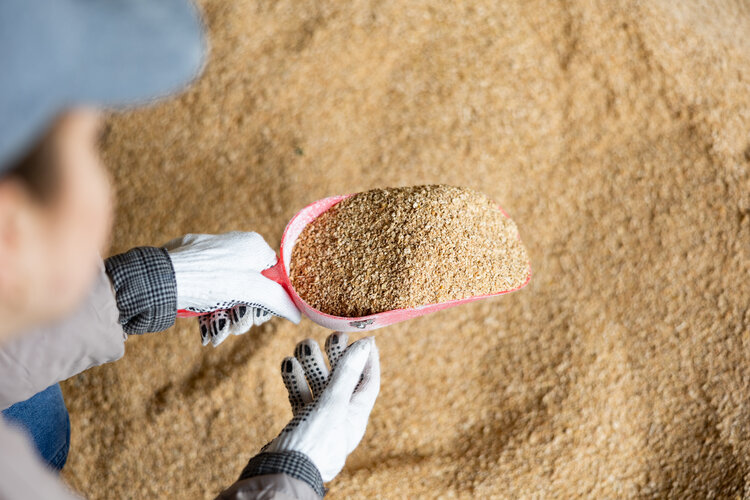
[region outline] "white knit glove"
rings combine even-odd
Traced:
[[[270,452],[294,451],[303,453],[317,466],[324,482],[332,480],[343,468],[346,458],[356,447],[364,436],[368,420],[380,387],[380,371],[378,351],[373,337],[363,338],[346,347],[348,336],[343,333],[334,333],[327,338],[325,348],[332,370],[330,374],[317,343],[310,339],[300,342],[295,349],[295,357],[285,358],[281,366],[282,378],[288,391],[294,417],[275,439],[268,444],[263,451]]]
[[[237,335],[245,333],[254,325],[262,324],[274,315],[285,318],[295,323],[300,322],[300,313],[281,285],[263,276],[261,272],[276,264],[277,256],[260,235],[254,232],[231,232],[219,235],[189,234],[165,244],[173,264],[177,286],[177,308],[205,314],[199,317],[199,324],[203,346],[210,342],[216,347],[231,334]]]

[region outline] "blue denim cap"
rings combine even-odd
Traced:
[[[0,0],[0,177],[31,147],[63,110],[80,105],[119,109],[143,104],[183,89],[201,72],[207,50],[200,16],[195,6],[188,0]]]

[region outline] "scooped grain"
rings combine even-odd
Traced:
[[[433,185],[373,190],[357,194],[344,200],[325,212],[303,230],[293,249],[290,276],[295,289],[308,304],[325,313],[346,317],[363,316],[393,309],[407,308],[514,289],[526,282],[529,273],[527,252],[520,240],[516,226],[488,197],[471,189],[441,185]]]

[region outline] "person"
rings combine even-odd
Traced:
[[[112,220],[112,204],[108,180],[95,149],[102,119],[100,109],[130,107],[179,91],[200,72],[206,50],[199,13],[188,0],[110,0],[102,3],[83,0],[6,0],[0,3],[0,226],[0,408],[0,499],[66,499],[74,496],[56,474],[65,465],[70,441],[70,423],[58,382],[93,366],[121,358],[127,336],[165,330],[174,323],[178,308],[198,313],[201,343],[217,346],[230,334],[239,335],[275,316],[299,323],[300,314],[281,286],[260,274],[276,263],[276,254],[257,233],[235,232],[219,235],[189,234],[159,247],[138,247],[102,261]],[[378,351],[371,337],[349,344],[345,334],[333,333],[325,344],[330,370],[317,343],[309,339],[299,342],[292,356],[283,359],[280,374],[289,394],[293,417],[280,433],[249,461],[236,482],[218,495],[224,499],[277,498],[319,498],[326,494],[323,483],[333,479],[362,438],[380,386]]]

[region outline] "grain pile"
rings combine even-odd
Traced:
[[[308,304],[325,313],[340,316],[355,317],[510,290],[520,287],[528,277],[528,256],[520,240],[516,225],[486,196],[470,189],[437,185],[372,190],[349,197],[323,213],[302,231],[293,249],[289,275],[295,289]]]
[[[175,101],[110,119],[103,157],[111,167],[119,201],[112,253],[143,244],[157,245],[186,232],[258,231],[277,249],[285,223],[305,204],[328,196],[390,186],[441,184],[468,186],[498,200],[521,229],[535,277],[521,292],[448,310],[376,331],[383,369],[382,388],[365,437],[331,487],[329,498],[749,498],[750,486],[750,14],[745,0],[701,0],[435,1],[322,1],[206,0],[202,3],[212,35],[211,63],[195,88]],[[291,414],[278,370],[280,361],[306,335],[322,341],[328,333],[304,320],[298,327],[276,319],[247,335],[228,339],[217,349],[201,349],[194,321],[182,320],[170,331],[128,339],[123,360],[84,373],[63,385],[72,420],[72,448],[64,478],[90,498],[209,498],[237,477],[249,457],[278,433]]]

